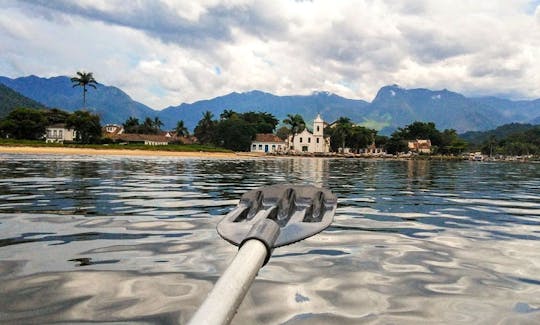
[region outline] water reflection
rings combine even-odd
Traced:
[[[538,247],[540,232],[539,164],[454,163],[433,161],[394,161],[311,159],[215,160],[159,158],[1,155],[0,167],[0,322],[4,324],[110,322],[147,323],[174,323],[177,319],[186,322],[234,255],[235,248],[219,238],[215,230],[218,219],[233,207],[242,193],[258,186],[286,182],[327,186],[340,198],[334,224],[323,233],[293,245],[276,249],[270,263],[263,268],[235,318],[235,323],[244,324],[473,323],[537,323],[540,319],[540,251]]]

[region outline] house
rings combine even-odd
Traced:
[[[425,140],[415,139],[417,140],[408,141],[408,148],[411,152],[422,153],[428,154],[431,153],[431,142],[429,139]]]
[[[386,151],[383,148],[377,147],[375,143],[373,142],[371,145],[364,149],[363,150],[363,154],[367,156],[382,156],[386,155]]]
[[[140,144],[156,146],[159,145],[167,145],[171,142],[175,141],[177,137],[167,137],[163,135],[145,134],[137,134],[124,133],[120,134],[106,134],[105,136],[116,142],[134,144]]]
[[[58,124],[54,124],[47,127],[46,130],[45,139],[47,143],[56,143],[73,142],[76,138],[76,132],[74,129],[68,128],[62,122]]]
[[[324,129],[326,125],[319,113],[314,121],[313,128],[313,132],[310,132],[306,127],[302,132],[298,133],[293,136],[289,136],[288,142],[289,146],[289,151],[297,152],[320,153],[328,153],[330,150],[330,139],[325,137],[324,136]]]
[[[286,142],[274,134],[266,134],[256,134],[256,138],[252,141],[251,146],[251,152],[256,152],[275,153],[282,152],[286,151],[287,146]]]
[[[120,134],[124,133],[124,129],[123,126],[115,124],[106,124],[102,129],[102,133],[105,134]]]

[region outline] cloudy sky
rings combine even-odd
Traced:
[[[227,94],[233,91],[241,92],[257,89],[280,95],[308,94],[314,91],[329,91],[345,97],[371,101],[380,87],[392,83],[407,88],[449,89],[473,96],[498,95],[519,99],[540,98],[540,0],[370,0],[310,1],[202,0],[196,1],[162,0],[117,1],[109,0],[42,0],[24,1],[0,0],[0,75],[14,78],[33,74],[44,77],[63,75],[71,76],[78,70],[92,71],[99,82],[121,88],[133,98],[155,109]]]

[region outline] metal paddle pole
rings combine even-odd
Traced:
[[[212,291],[194,315],[189,324],[229,324],[246,294],[250,286],[263,264],[267,254],[266,246],[257,240],[250,240],[241,247],[234,259],[215,285]]]
[[[218,233],[226,240],[240,247],[237,255],[215,285],[213,289],[189,322],[190,325],[209,324],[228,324],[232,319],[259,270],[270,258],[273,248],[283,246],[309,237],[323,230],[331,224],[337,204],[337,199],[330,191],[312,186],[276,185],[250,191],[243,195],[238,206],[223,218],[218,225]]]

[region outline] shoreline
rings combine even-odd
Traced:
[[[258,158],[265,157],[263,155],[248,153],[224,152],[183,151],[149,150],[127,149],[106,149],[80,148],[58,147],[43,147],[21,146],[0,146],[0,154],[36,154],[67,155],[96,155],[119,156],[147,156],[172,157],[222,159],[235,159]]]

